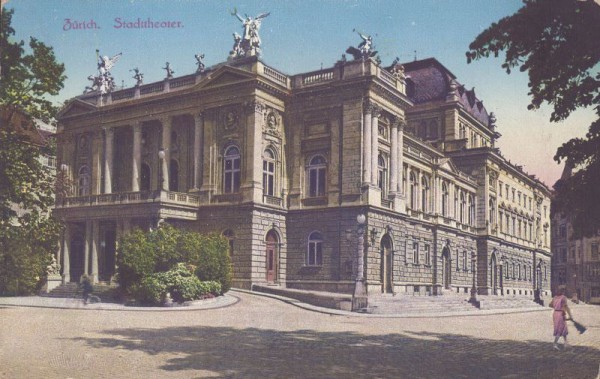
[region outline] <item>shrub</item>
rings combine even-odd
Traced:
[[[20,225],[5,224],[0,227],[0,295],[28,295],[33,294],[40,290],[47,276],[47,269],[52,260],[52,256],[56,251],[59,238],[60,226],[57,222],[41,215],[35,210],[22,217]]]
[[[136,230],[122,237],[119,241],[119,249],[117,261],[117,280],[125,292],[130,292],[139,302],[160,303],[168,291],[174,300],[180,302],[191,300],[210,294],[218,295],[227,291],[231,286],[231,265],[229,255],[229,244],[226,238],[217,234],[205,236],[192,232],[176,229],[169,225],[147,232]],[[216,283],[202,284],[201,280]]]
[[[155,272],[157,251],[156,246],[154,246],[151,239],[142,231],[137,229],[121,237],[118,244],[119,247],[117,257],[117,279],[120,286],[126,290],[135,283],[139,284],[144,277]]]
[[[230,288],[232,279],[231,262],[229,255],[229,242],[224,236],[217,234],[211,234],[203,237],[197,261],[193,262],[196,266],[196,274],[201,281],[218,281],[221,285],[221,290],[220,294],[227,292]]]
[[[142,279],[139,285],[135,284],[131,286],[131,291],[137,300],[146,304],[160,304],[164,302],[167,293],[170,293],[172,299],[179,303],[199,299],[209,294],[218,295],[221,291],[220,283],[216,282],[202,282],[187,268],[185,264],[179,263],[172,270],[152,274]]]

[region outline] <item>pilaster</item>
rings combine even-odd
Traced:
[[[133,141],[132,164],[132,183],[131,188],[132,192],[136,192],[140,191],[141,177],[141,146],[142,124],[141,122],[137,122],[132,126],[133,134]]]

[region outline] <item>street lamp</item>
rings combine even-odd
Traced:
[[[355,283],[354,292],[352,298],[352,311],[363,309],[368,306],[368,299],[365,286],[363,272],[364,274],[364,238],[366,217],[363,213],[356,216],[357,226],[357,266],[356,264],[357,270],[355,278]]]
[[[477,284],[476,286],[477,274],[476,255],[473,251],[471,255],[472,275],[472,289],[471,287],[469,302],[479,308],[479,303],[476,296],[477,294]]]

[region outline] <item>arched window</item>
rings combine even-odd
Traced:
[[[274,196],[275,192],[275,155],[271,149],[264,150],[263,159],[263,195]]]
[[[172,131],[171,134],[171,142],[170,140],[171,146],[171,151],[177,151],[179,146],[178,135],[176,132],[177,131]]]
[[[308,248],[306,260],[306,266],[322,266],[322,252],[323,238],[320,232],[315,231],[310,234],[308,240]]]
[[[424,212],[429,212],[429,196],[430,192],[429,181],[424,175],[421,179],[421,210]]]
[[[409,183],[410,208],[416,211],[417,207],[417,181],[416,176],[414,172],[410,171],[409,178]]]
[[[326,184],[326,161],[324,157],[320,155],[315,155],[310,161],[307,169],[308,171],[308,179],[309,197],[318,197],[325,196]]]
[[[179,165],[177,160],[173,159],[170,160],[169,171],[169,190],[172,191],[179,191]]]
[[[469,194],[468,197],[468,225],[474,225],[475,217],[475,205],[473,195]]]
[[[240,183],[240,176],[241,158],[240,153],[238,148],[234,146],[231,146],[226,149],[224,157],[224,193],[235,193],[239,191]]]
[[[90,187],[90,174],[89,169],[87,166],[83,166],[79,169],[78,176],[78,196],[85,196],[89,195]]]
[[[442,201],[441,208],[442,216],[447,217],[448,215],[449,192],[446,182],[442,182]]]
[[[379,153],[378,160],[378,186],[381,191],[381,194],[382,198],[387,198],[387,167],[385,158],[380,154]]]
[[[150,166],[146,163],[142,163],[141,168],[141,177],[140,190],[143,191],[149,191],[151,186],[151,171]]]

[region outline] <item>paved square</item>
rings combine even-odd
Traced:
[[[218,378],[489,378],[597,378],[600,361],[600,307],[573,305],[574,316],[589,328],[582,336],[571,326],[569,338],[571,345],[566,351],[553,351],[551,311],[499,315],[431,318],[376,318],[336,316],[308,311],[274,299],[242,293],[235,293],[242,301],[225,308],[187,311],[163,312],[28,308],[24,307],[0,307],[0,378]]]

